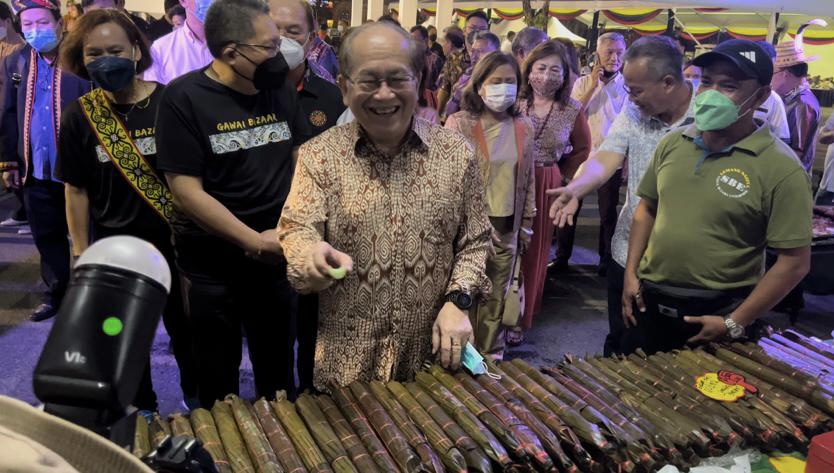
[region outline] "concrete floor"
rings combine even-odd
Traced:
[[[597,238],[597,207],[590,198],[583,209],[578,228],[577,241],[570,271],[547,282],[542,311],[535,319],[534,329],[528,333],[524,344],[510,351],[507,357],[520,357],[539,364],[556,364],[565,353],[583,354],[600,354],[607,329],[605,280],[596,275],[597,256],[595,249]],[[0,229],[0,354],[0,393],[34,403],[38,402],[32,390],[32,372],[51,326],[51,321],[32,323],[27,320],[28,313],[39,303],[38,294],[43,289],[39,279],[38,256],[30,236],[18,236],[15,229]],[[152,349],[153,377],[161,412],[166,413],[184,410],[178,383],[178,373],[173,357],[168,351],[168,336],[160,325]],[[800,316],[798,329],[828,339],[834,326],[834,296],[821,297],[806,295],[806,309]],[[241,372],[241,395],[250,398],[254,396],[251,366],[245,356]],[[788,318],[782,314],[770,314],[766,320],[778,327],[788,326]],[[0,197],[0,215],[6,216],[14,204],[7,194]]]

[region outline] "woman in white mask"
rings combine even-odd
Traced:
[[[460,132],[474,144],[480,162],[485,191],[486,212],[493,226],[493,242],[496,252],[487,265],[486,271],[493,284],[493,291],[488,301],[472,310],[470,316],[474,330],[475,345],[484,355],[501,360],[504,352],[504,308],[519,256],[529,244],[535,209],[533,154],[533,130],[528,119],[520,116],[515,106],[521,75],[514,57],[497,51],[482,58],[474,69],[470,82],[463,92],[460,111],[447,118],[446,127]]]
[[[519,325],[507,332],[507,343],[512,346],[523,342],[523,331],[531,328],[534,314],[540,310],[554,231],[554,227],[543,209],[549,209],[550,200],[544,191],[572,179],[578,167],[588,158],[591,146],[590,129],[579,102],[570,97],[575,77],[571,72],[569,51],[560,41],[552,40],[539,45],[528,55],[522,67],[522,78],[518,108],[521,114],[529,118],[533,126],[533,159],[535,164],[536,208],[540,210],[532,226],[533,234],[529,250],[522,259],[521,267],[525,290],[523,317]],[[569,260],[575,234],[575,226],[557,230],[557,262]]]

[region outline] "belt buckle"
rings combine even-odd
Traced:
[[[671,307],[658,304],[658,313],[667,317],[676,319],[680,317],[676,308]]]

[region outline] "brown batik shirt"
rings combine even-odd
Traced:
[[[323,240],[354,258],[354,272],[320,293],[319,331],[315,355],[314,385],[323,390],[330,381],[342,386],[357,380],[409,380],[431,354],[432,327],[448,291],[460,289],[485,298],[492,289],[484,270],[492,249],[479,166],[472,146],[460,135],[416,118],[398,154],[385,157],[365,136],[357,122],[330,129],[301,146],[293,183],[279,223],[279,235],[288,263],[288,279],[299,292],[310,292],[305,267],[315,243]]]

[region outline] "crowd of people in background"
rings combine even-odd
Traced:
[[[568,270],[582,200],[595,191],[599,208],[598,275],[607,278],[609,327],[604,354],[665,350],[722,337],[740,338],[808,272],[811,233],[811,169],[820,127],[822,143],[834,143],[834,124],[821,125],[820,108],[807,84],[808,59],[793,41],[777,45],[732,39],[687,62],[682,42],[665,36],[642,38],[630,45],[618,31],[601,34],[592,56],[580,54],[573,43],[530,26],[499,39],[483,10],[468,14],[461,26],[401,28],[395,13],[351,29],[340,19],[332,39],[305,0],[183,0],[165,3],[165,17],[149,23],[124,9],[124,0],[83,0],[62,17],[58,0],[14,0],[12,10],[0,2],[0,167],[6,187],[19,198],[20,208],[0,225],[31,227],[47,290],[31,321],[55,317],[70,279],[70,262],[95,241],[113,235],[132,235],[152,243],[168,259],[173,283],[163,319],[178,364],[184,401],[192,409],[238,391],[242,341],[246,337],[259,397],[366,380],[409,379],[431,355],[453,370],[477,351],[498,360],[534,328],[548,279]],[[156,406],[149,364],[134,404],[152,411]],[[762,255],[767,246],[776,252],[776,262],[765,272]],[[824,179],[819,198],[834,196],[834,178]],[[627,198],[618,213],[622,183]]]

